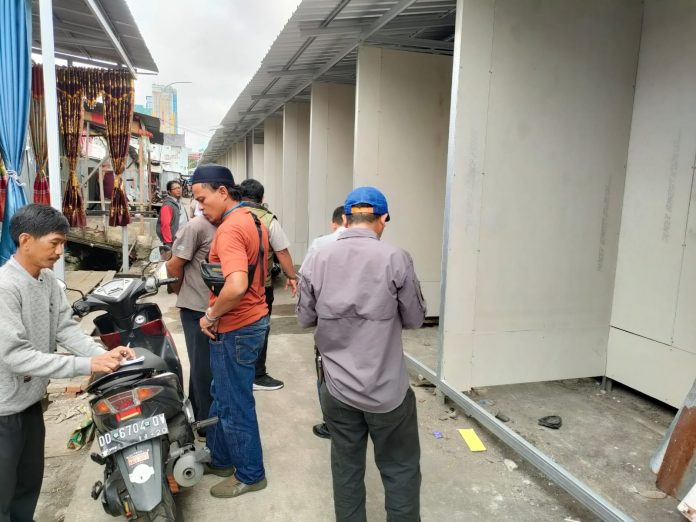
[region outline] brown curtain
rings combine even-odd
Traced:
[[[124,188],[123,175],[126,166],[130,137],[130,130],[134,106],[134,86],[132,78],[127,71],[115,70],[103,71],[104,95],[104,115],[106,135],[115,175],[114,189],[112,196],[109,224],[113,226],[126,226],[130,221],[129,210]]]
[[[103,81],[103,70],[99,69],[81,69],[83,76],[84,92],[88,109],[93,110],[96,106],[98,98],[103,95],[104,86]]]
[[[32,94],[30,110],[30,130],[32,143],[36,160],[36,175],[34,183],[33,202],[50,205],[50,191],[48,178],[46,174],[47,154],[47,141],[45,115],[45,106],[43,82],[43,73],[41,64],[33,64],[32,69]]]
[[[82,130],[84,89],[80,69],[72,67],[56,67],[57,79],[59,116],[64,155],[68,160],[69,176],[65,191],[63,203],[63,212],[72,227],[86,227],[86,218],[82,193],[76,171],[79,154],[79,143]]]

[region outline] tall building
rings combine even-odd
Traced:
[[[160,130],[165,134],[178,134],[177,90],[169,85],[152,84],[152,95],[151,99],[152,109],[151,115],[160,119]],[[148,106],[151,100],[148,100]]]

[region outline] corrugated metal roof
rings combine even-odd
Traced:
[[[122,56],[103,28],[98,18],[85,0],[53,0],[54,35],[56,56],[63,58],[72,59],[101,66],[123,64]],[[133,66],[142,71],[158,72],[157,67],[124,0],[94,0],[94,4],[102,11],[116,37],[120,43]],[[39,8],[39,0],[32,0],[32,20],[33,24],[32,47],[40,53],[41,43]]]
[[[200,161],[213,161],[226,152],[230,145],[241,140],[251,130],[291,99],[309,99],[311,82],[317,81],[355,84],[357,53],[358,45],[367,44],[412,51],[452,55],[455,26],[456,0],[304,0],[298,7],[271,47],[254,76],[232,105],[220,124],[223,128],[217,129]]]

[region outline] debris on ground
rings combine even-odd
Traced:
[[[437,439],[441,439],[443,438],[443,434],[441,432],[435,431],[434,433],[433,431],[433,436]]]
[[[661,491],[657,490],[644,490],[639,492],[640,496],[644,497],[645,498],[657,500],[666,498],[667,494]]]
[[[457,417],[457,412],[454,408],[450,408],[449,415],[448,413],[449,418],[454,419],[458,418]]]
[[[538,425],[546,427],[552,429],[559,429],[562,425],[562,420],[560,416],[555,415],[546,416],[538,419]]]
[[[466,443],[470,450],[470,451],[474,452],[487,451],[483,443],[473,429],[469,428],[467,429],[460,429],[458,430],[460,434]]]
[[[517,469],[518,465],[513,461],[509,459],[504,459],[503,462],[507,469],[511,472]]]
[[[510,418],[506,415],[500,412],[498,412],[495,417],[499,420],[504,423],[506,423],[510,421]]]
[[[496,403],[492,400],[488,399],[482,399],[477,401],[479,405],[484,406],[492,406]]]
[[[413,383],[413,387],[417,387],[433,388],[436,386],[434,384],[427,380],[424,376],[419,374],[417,377],[417,382]]]

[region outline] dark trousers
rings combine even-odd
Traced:
[[[208,418],[212,401],[211,392],[212,375],[210,365],[210,355],[209,338],[202,333],[199,322],[205,313],[184,308],[180,308],[180,315],[185,338],[190,365],[189,394],[196,420],[200,421]]]
[[[265,296],[268,309],[269,326],[264,341],[263,347],[255,366],[255,378],[257,379],[266,375],[267,374],[266,363],[267,354],[270,329],[270,319],[274,297],[274,292],[273,285],[269,287],[265,287]]]
[[[32,522],[43,479],[45,430],[41,403],[39,402],[20,413],[0,417],[0,522]]]
[[[368,413],[347,405],[331,396],[324,383],[321,387],[320,393],[322,408],[331,436],[331,460],[335,513],[337,522],[366,522],[364,474],[368,433],[373,442],[375,462],[380,472],[385,492],[385,507],[388,522],[419,522],[419,501],[421,478],[419,461],[420,456],[415,395],[409,387],[403,402],[389,413]]]

